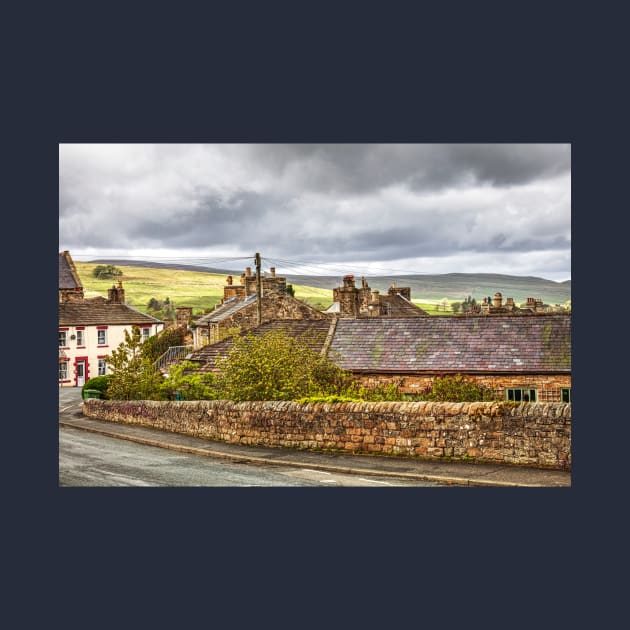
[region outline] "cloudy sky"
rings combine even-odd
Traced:
[[[571,153],[569,144],[61,144],[59,150],[59,251],[68,250],[76,261],[102,257],[124,257],[197,264],[241,270],[256,252],[263,256],[263,268],[273,264],[283,273],[381,275],[385,274],[473,272],[536,276],[559,281],[571,278]]]

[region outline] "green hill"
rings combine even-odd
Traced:
[[[113,280],[98,280],[92,276],[92,271],[97,264],[113,264],[123,271],[123,279],[127,302],[140,309],[144,308],[152,297],[162,300],[167,297],[178,306],[192,306],[194,315],[213,308],[222,298],[226,275],[231,274],[237,279],[243,271],[214,269],[191,265],[156,263],[136,260],[133,266],[117,259],[107,259],[88,262],[75,262],[88,296],[105,295]],[[429,306],[445,298],[451,301],[460,301],[470,294],[478,301],[499,291],[504,299],[511,296],[517,304],[526,301],[528,297],[539,298],[546,304],[562,304],[571,299],[571,281],[557,282],[536,277],[489,274],[452,273],[431,275],[365,276],[371,288],[386,292],[393,283],[401,287],[410,287],[412,300],[430,312],[437,312]],[[286,275],[287,281],[294,286],[296,297],[318,307],[327,308],[332,302],[332,289],[342,284],[342,276],[322,276]],[[356,283],[360,287],[360,277]]]

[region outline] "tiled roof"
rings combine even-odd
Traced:
[[[126,304],[109,303],[102,298],[95,298],[72,302],[59,303],[59,325],[118,325],[163,323],[161,320],[141,312]]]
[[[321,352],[331,326],[331,319],[322,319],[318,320],[277,320],[263,324],[240,334],[244,335],[249,334],[259,336],[270,331],[281,330],[291,337],[301,337],[315,352]],[[220,342],[207,345],[195,351],[190,355],[189,359],[200,363],[199,372],[205,372],[213,371],[217,359],[227,355],[234,345],[231,337]]]
[[[533,316],[457,317],[438,316],[398,319],[339,319],[328,356],[345,369],[360,372],[389,373],[433,373],[440,372],[485,373],[516,372],[527,373],[561,372],[571,373],[571,317],[567,315],[531,315]]]
[[[59,289],[72,289],[81,288],[82,286],[81,282],[73,262],[70,256],[69,252],[59,252]]]

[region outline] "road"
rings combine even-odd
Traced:
[[[406,479],[399,479],[388,476],[357,475],[323,471],[300,467],[267,465],[256,463],[241,463],[199,455],[178,452],[69,428],[61,427],[59,431],[59,486],[88,487],[119,486],[157,486],[232,487],[255,486],[379,487],[412,486],[435,487],[441,485],[434,482]]]

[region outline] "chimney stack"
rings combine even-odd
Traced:
[[[501,308],[502,304],[502,295],[499,291],[494,294],[493,302],[493,306],[496,308]]]
[[[350,274],[343,276],[343,284],[344,288],[355,288],[354,275]]]
[[[245,273],[246,277],[251,277],[251,267],[246,267]]]
[[[270,270],[271,278],[275,278],[276,276],[276,271],[275,267],[271,267]]]

